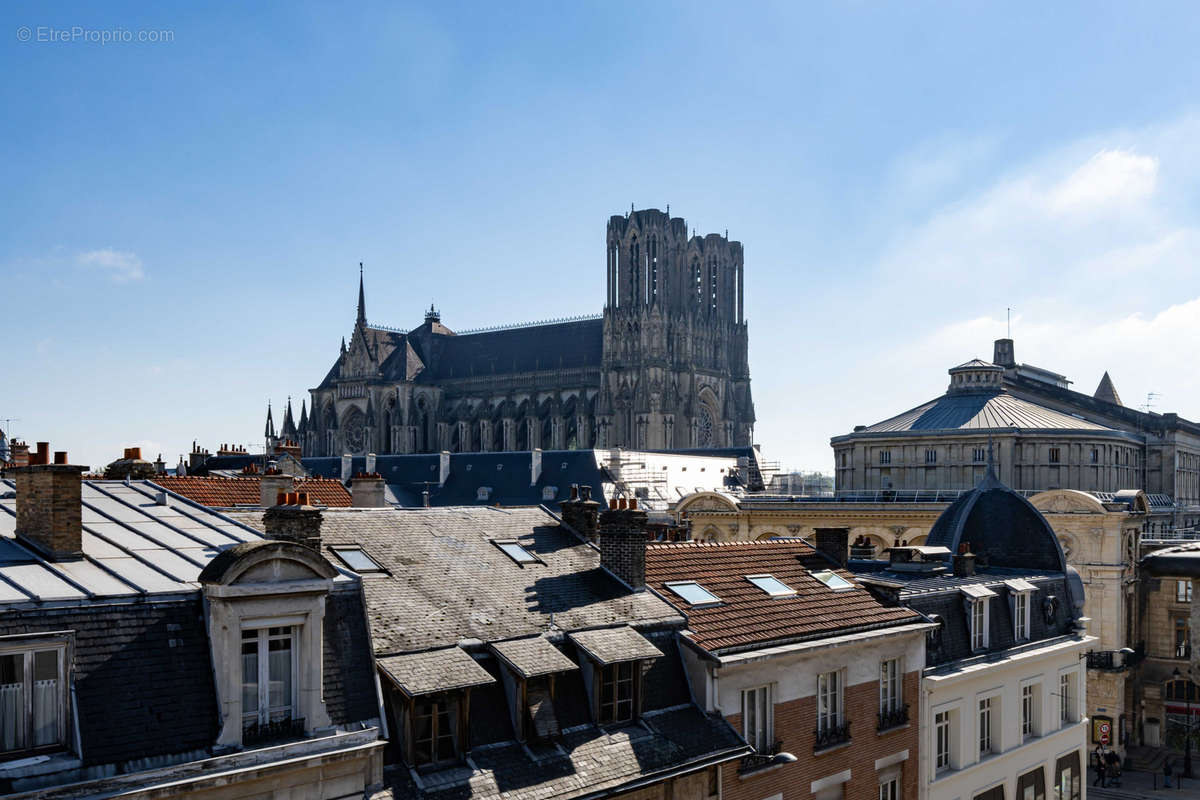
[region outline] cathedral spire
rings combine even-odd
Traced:
[[[280,436],[287,439],[294,441],[298,438],[298,433],[295,425],[290,395],[287,400],[284,419],[280,431]]]
[[[264,437],[270,439],[275,437],[276,435],[272,414],[271,404],[268,401],[268,409],[264,433]]]
[[[360,281],[358,297],[357,318],[356,322],[359,327],[366,327],[365,300],[363,277],[363,265],[360,261]]]

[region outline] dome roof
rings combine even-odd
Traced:
[[[926,541],[928,546],[943,546],[956,553],[963,543],[986,565],[994,567],[1010,567],[1064,572],[1066,568],[1065,558],[1055,533],[1043,515],[1026,499],[999,481],[990,466],[984,477],[973,490],[960,496],[937,519]]]

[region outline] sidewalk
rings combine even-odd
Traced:
[[[1177,775],[1171,778],[1175,788],[1166,789],[1162,788],[1163,778],[1161,774],[1130,770],[1123,773],[1121,786],[1102,789],[1091,785],[1095,778],[1094,771],[1088,770],[1088,787],[1086,796],[1095,800],[1128,800],[1136,798],[1177,798],[1181,800],[1200,800],[1200,778],[1190,779],[1182,779]]]

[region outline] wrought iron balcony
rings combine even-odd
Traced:
[[[834,724],[818,727],[815,733],[815,742],[814,751],[819,751],[831,748],[850,741],[850,721],[839,724]]]
[[[1145,643],[1140,643],[1136,649],[1126,648],[1122,650],[1090,651],[1086,654],[1087,668],[1096,670],[1119,671],[1131,669],[1145,659]],[[1183,659],[1188,656],[1176,656]]]
[[[243,728],[242,742],[244,746],[255,746],[303,738],[305,734],[305,718],[287,719],[261,724],[256,723]]]
[[[909,724],[909,704],[904,705],[893,709],[881,710],[878,714],[878,725],[877,730],[881,732],[887,730]]]
[[[776,756],[782,751],[782,741],[776,741],[766,749],[749,754],[742,758],[738,770],[739,774],[745,774],[769,767],[776,762]]]
[[[1190,660],[1191,654],[1191,645],[1184,643],[1180,643],[1175,646],[1174,654],[1175,652],[1175,658],[1181,660]]]

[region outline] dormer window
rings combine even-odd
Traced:
[[[62,748],[66,742],[68,707],[66,688],[66,637],[34,639],[19,636],[0,640],[0,752],[6,758],[23,753],[31,753]]]
[[[966,607],[971,646],[972,651],[986,650],[990,644],[990,618],[988,602],[996,596],[995,592],[983,585],[964,586],[960,590],[964,596]]]
[[[247,743],[283,734],[296,717],[295,711],[297,706],[295,694],[297,664],[294,657],[296,629],[290,625],[277,627],[243,629],[241,654],[242,668],[242,714],[243,742]]]
[[[586,657],[582,664],[584,681],[592,693],[595,719],[600,725],[615,724],[633,721],[639,716],[642,697],[641,687],[644,662],[661,657],[663,653],[642,635],[627,627],[585,631],[570,634],[571,639]]]
[[[1036,589],[1034,585],[1023,579],[1013,579],[1006,582],[1010,596],[1010,606],[1013,618],[1014,638],[1016,642],[1027,641],[1030,637],[1031,609],[1031,598]]]

